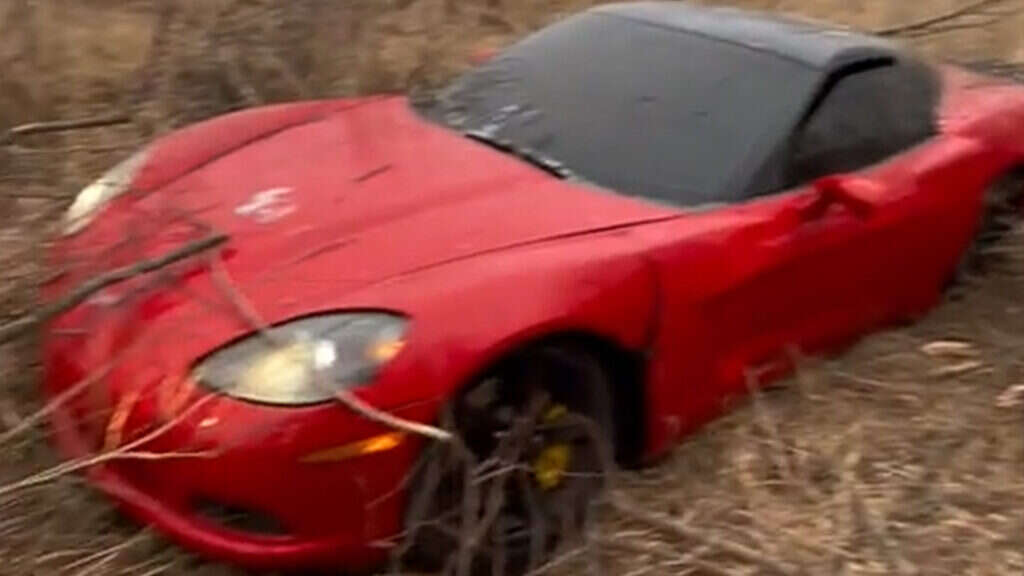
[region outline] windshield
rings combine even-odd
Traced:
[[[519,157],[563,167],[566,173],[620,193],[647,197],[685,206],[737,200],[749,192],[750,182],[792,127],[814,90],[818,74],[803,65],[772,54],[717,40],[605,14],[586,13],[565,20],[519,42],[488,63],[465,74],[440,94],[430,116],[452,129],[501,143],[506,150],[517,150]]]

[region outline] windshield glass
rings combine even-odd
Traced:
[[[777,55],[709,38],[605,14],[586,13],[565,20],[519,42],[488,63],[463,75],[441,93],[430,115],[452,129],[484,136],[520,152],[520,156],[563,166],[568,174],[621,193],[647,197],[685,206],[738,200],[749,190],[749,179],[759,171],[793,125],[815,89],[816,71]]]

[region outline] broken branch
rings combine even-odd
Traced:
[[[39,410],[24,419],[15,426],[0,435],[0,446],[16,436],[35,426],[39,422],[85,390],[106,377],[114,367],[115,362],[111,361],[105,364],[59,394]]]
[[[130,123],[133,119],[124,113],[112,115],[75,120],[44,122],[37,122],[16,126],[10,129],[0,137],[0,143],[5,145],[13,141],[16,137],[37,134],[111,126]]]
[[[183,246],[160,257],[141,261],[131,265],[118,268],[89,279],[64,296],[33,314],[29,314],[0,326],[0,345],[15,339],[36,326],[56,316],[73,308],[107,287],[133,277],[153,272],[223,244],[229,238],[225,235],[211,235]]]
[[[209,395],[200,398],[176,417],[145,435],[116,449],[102,452],[93,456],[74,460],[57,465],[12,483],[0,487],[0,497],[25,489],[44,484],[70,474],[116,460],[150,460],[208,458],[216,457],[217,453],[210,451],[188,452],[165,452],[167,453],[137,450],[166,433],[179,424],[215,396]]]
[[[347,390],[340,390],[335,393],[335,398],[346,407],[367,419],[397,430],[443,442],[450,442],[453,437],[452,433],[436,427],[403,419],[375,408]]]
[[[895,36],[928,28],[952,20],[967,16],[993,5],[1003,2],[1005,0],[978,0],[974,2],[942,14],[910,23],[877,30],[873,33],[880,36]]]

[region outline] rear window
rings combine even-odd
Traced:
[[[931,69],[924,63],[908,60],[860,67],[844,72],[826,90],[821,101],[798,132],[794,145],[789,184],[795,186],[829,174],[858,170],[888,159],[929,139],[937,133],[935,113],[940,95],[939,83]]]

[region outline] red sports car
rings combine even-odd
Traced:
[[[403,532],[433,443],[387,419],[441,426],[463,437],[476,463],[513,469],[499,529],[511,555],[537,551],[536,531],[566,512],[582,514],[596,492],[595,455],[558,423],[580,413],[607,435],[620,463],[647,463],[717,413],[751,384],[786,373],[792,347],[810,355],[829,352],[870,330],[917,317],[938,301],[947,285],[979,258],[1019,206],[1024,149],[1024,87],[923,61],[882,39],[744,12],[656,1],[603,6],[565,19],[522,40],[458,78],[428,104],[387,96],[287,104],[241,111],[194,125],[159,139],[81,193],[70,208],[54,254],[61,273],[45,289],[52,299],[111,269],[123,278],[50,323],[45,339],[46,393],[57,402],[52,422],[60,450],[70,457],[104,454],[88,475],[130,514],[201,554],[252,567],[371,566],[388,554],[380,544]],[[418,506],[443,519],[465,486],[456,482]],[[529,419],[536,422],[509,463],[501,440]],[[435,551],[447,547],[444,527],[434,526]]]

